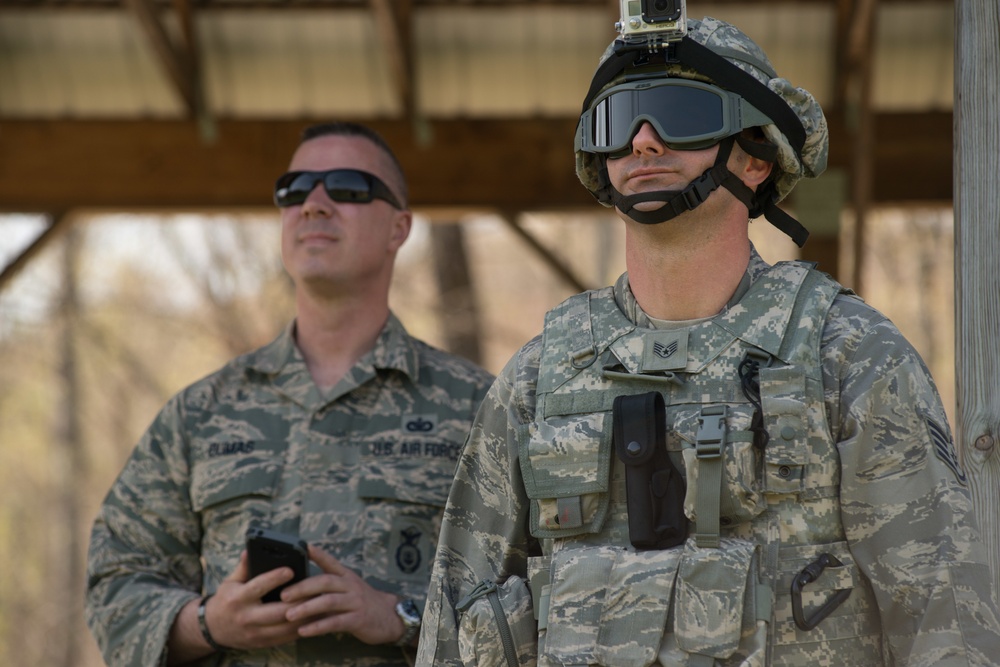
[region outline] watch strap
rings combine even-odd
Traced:
[[[395,645],[402,647],[407,647],[412,645],[418,636],[421,628],[421,616],[420,611],[414,600],[408,598],[400,600],[396,605],[395,610],[404,625],[404,633]]]

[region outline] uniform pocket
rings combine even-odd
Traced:
[[[190,496],[192,508],[201,515],[202,535],[202,553],[206,562],[206,583],[211,583],[210,590],[235,567],[237,557],[244,547],[246,529],[252,522],[266,525],[270,522],[275,498],[283,469],[281,459],[270,455],[251,453],[238,457],[230,456],[198,462],[193,466]]]
[[[521,665],[530,667],[536,664],[537,652],[537,625],[534,618],[531,594],[525,581],[519,577],[513,576],[499,586],[491,581],[484,581],[458,603],[456,608],[461,614],[459,629],[459,649],[461,658],[465,666],[492,667],[517,667]]]
[[[454,475],[455,461],[449,456],[436,454],[447,449],[444,444],[430,439],[414,439],[395,446],[391,450],[374,448],[362,458],[357,488],[358,501],[363,504],[359,534],[364,535],[362,569],[364,578],[375,585],[381,584],[391,590],[400,590],[417,599],[423,599],[432,564],[437,537],[440,530],[443,511]]]
[[[636,552],[620,547],[601,546],[562,550],[552,557],[550,600],[544,642],[544,656],[551,664],[564,665],[598,664],[643,667],[654,663],[665,629],[675,580],[682,553],[681,549]]]

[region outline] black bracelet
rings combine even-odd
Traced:
[[[211,647],[215,651],[221,652],[227,650],[215,641],[210,632],[206,620],[206,609],[207,601],[211,598],[213,594],[208,594],[201,599],[197,611],[197,616],[199,625],[203,638]]]

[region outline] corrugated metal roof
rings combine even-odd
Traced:
[[[574,115],[601,53],[614,36],[609,8],[600,6],[430,4],[417,6],[413,18],[414,82],[418,112],[430,117],[548,115]],[[216,9],[194,13],[201,68],[210,113],[217,117],[398,116],[402,110],[393,88],[388,61],[366,2],[357,9],[243,10]],[[70,118],[176,118],[186,113],[183,102],[175,92],[135,17],[119,8],[81,9],[69,4],[56,10],[3,9],[0,13],[0,116]],[[877,110],[914,111],[951,109],[953,93],[953,7],[949,2],[931,1],[880,5],[875,50],[873,103]],[[774,4],[688,3],[689,16],[710,15],[736,23],[763,47],[781,74],[828,104],[833,96],[835,31],[834,4],[813,3]],[[179,34],[171,11],[161,17],[175,35]]]

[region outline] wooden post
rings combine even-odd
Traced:
[[[1000,591],[1000,457],[998,450],[1000,431],[1000,293],[997,281],[997,259],[1000,255],[1000,192],[997,179],[1000,172],[1000,115],[996,112],[1000,93],[1000,7],[996,0],[956,0],[955,109],[955,167],[954,180],[956,277],[956,379],[957,385],[956,440],[964,463],[993,573],[994,596]]]

